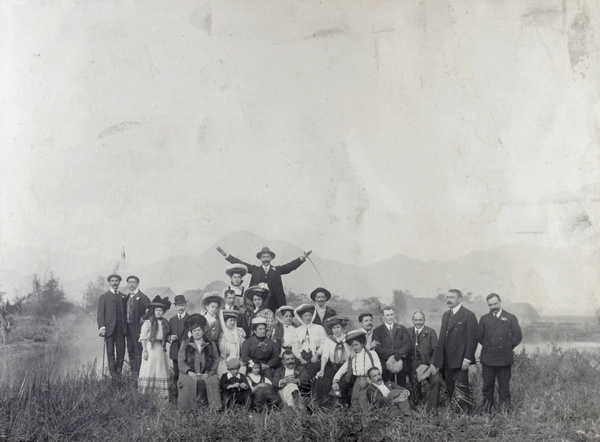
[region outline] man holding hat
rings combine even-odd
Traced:
[[[384,364],[382,372],[383,380],[394,382],[402,387],[406,387],[406,378],[409,373],[409,368],[408,359],[412,347],[409,335],[405,327],[395,322],[394,309],[390,306],[384,306],[382,311],[384,323],[378,327],[373,332],[373,339],[380,343],[375,349],[379,357]]]
[[[410,415],[410,406],[408,400],[410,393],[406,388],[403,388],[391,382],[384,382],[382,378],[381,371],[376,367],[372,367],[368,372],[369,385],[367,387],[366,394],[370,404],[375,408],[384,407],[389,407],[398,405],[400,412],[404,415]]]
[[[127,313],[127,296],[119,291],[119,286],[122,280],[121,276],[117,274],[110,274],[107,279],[111,287],[111,289],[100,296],[98,304],[97,321],[99,329],[99,335],[105,339],[109,370],[112,377],[121,375],[125,352],[125,338],[127,331],[126,321]]]
[[[180,345],[187,337],[187,331],[185,326],[185,322],[189,315],[186,311],[187,303],[185,297],[182,295],[175,295],[174,302],[177,314],[169,319],[169,323],[171,334],[169,337],[170,347],[169,352],[169,356],[173,363],[173,377],[174,381],[177,381],[179,377],[178,356]]]
[[[298,268],[306,259],[310,255],[312,251],[305,252],[298,258],[286,264],[276,267],[271,265],[271,261],[277,256],[267,247],[263,247],[255,256],[261,261],[261,265],[254,265],[246,263],[224,251],[221,247],[217,247],[217,251],[223,255],[228,262],[245,265],[251,275],[250,286],[256,286],[262,284],[266,285],[269,289],[270,297],[267,303],[268,308],[274,313],[279,307],[286,304],[286,299],[281,278],[281,276],[289,273]]]
[[[149,313],[147,314],[148,305],[150,304],[149,298],[142,292],[138,288],[140,280],[136,275],[127,276],[127,283],[129,290],[127,301],[127,350],[129,357],[131,371],[135,374],[139,373],[142,357],[142,345],[139,341],[140,332],[143,321],[149,317]]]
[[[316,315],[313,321],[313,324],[320,325],[324,325],[325,321],[330,318],[336,316],[336,311],[327,305],[326,304],[331,298],[331,293],[326,289],[321,287],[317,287],[310,295],[310,299],[314,302],[316,313]]]

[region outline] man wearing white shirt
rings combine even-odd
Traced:
[[[129,290],[129,294],[127,300],[127,309],[126,313],[127,321],[127,350],[129,357],[131,371],[135,374],[139,373],[142,357],[142,345],[139,341],[139,338],[143,321],[150,315],[147,310],[150,300],[138,287],[140,281],[137,276],[131,275],[126,279]]]
[[[125,344],[125,338],[127,331],[127,320],[126,316],[127,304],[127,296],[123,293],[119,291],[119,286],[122,280],[121,276],[117,274],[110,274],[107,279],[111,287],[111,289],[100,296],[98,304],[97,321],[99,329],[99,335],[105,339],[108,363],[110,373],[113,378],[121,374],[123,364],[126,345]]]
[[[446,293],[446,302],[449,310],[443,314],[438,346],[435,352],[433,360],[432,374],[436,374],[438,370],[443,369],[443,374],[449,397],[456,396],[456,401],[463,412],[468,412],[472,405],[470,395],[468,376],[469,366],[475,362],[475,351],[477,347],[477,320],[474,314],[462,305],[462,291],[453,288]]]
[[[170,344],[169,355],[173,362],[173,378],[176,382],[179,379],[178,354],[181,343],[186,339],[188,330],[185,327],[185,320],[189,315],[186,311],[187,305],[186,298],[182,295],[178,295],[174,297],[174,302],[176,309],[176,315],[169,319],[169,324],[171,332],[169,339]]]

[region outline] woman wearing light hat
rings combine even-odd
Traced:
[[[313,323],[315,316],[315,306],[311,304],[303,304],[296,308],[294,312],[297,319],[301,325],[295,330],[295,337],[292,344],[292,349],[301,366],[305,366],[312,380],[319,370],[320,366],[320,360],[322,351],[321,346],[327,339],[327,335],[323,327]]]
[[[138,388],[141,393],[150,392],[154,392],[167,399],[169,392],[169,379],[166,350],[166,341],[170,331],[168,322],[163,316],[165,312],[169,309],[171,304],[168,297],[162,298],[157,295],[148,306],[149,310],[153,311],[152,316],[145,320],[142,326],[139,339],[143,350],[138,382]]]
[[[322,344],[321,364],[319,372],[316,373],[312,391],[312,395],[315,401],[321,405],[328,405],[333,399],[329,394],[335,374],[348,359],[352,352],[352,348],[346,343],[346,336],[343,330],[349,322],[348,318],[333,316],[326,320],[324,326],[333,333]]]
[[[227,372],[226,363],[230,360],[235,359],[239,359],[241,354],[241,347],[245,337],[245,333],[242,329],[237,327],[237,322],[238,312],[235,310],[219,310],[219,318],[221,333],[218,340],[218,346],[220,357],[220,361],[218,370],[218,374],[221,375]]]

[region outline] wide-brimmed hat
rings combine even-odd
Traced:
[[[197,313],[188,316],[184,321],[184,326],[187,330],[191,332],[194,328],[200,327],[204,330],[207,326],[207,321],[205,317]]]
[[[273,260],[275,258],[276,254],[273,252],[267,247],[263,247],[256,255],[256,256],[259,260],[260,258],[263,254],[270,254]]]
[[[184,295],[176,295],[174,299],[174,304],[186,304],[187,301],[186,300]]]
[[[361,329],[356,329],[347,333],[346,338],[345,338],[347,343],[349,344],[355,339],[361,336],[362,336],[366,338],[366,333]]]
[[[264,301],[269,294],[269,290],[267,288],[256,286],[250,286],[245,292],[245,297],[251,301],[252,301],[254,295],[258,295],[262,297],[263,301]]]
[[[226,361],[226,366],[227,370],[231,370],[240,368],[241,367],[241,363],[239,359],[237,358],[233,358]]]
[[[404,388],[400,387],[402,388],[397,388],[390,391],[388,395],[388,399],[393,403],[399,403],[408,400],[410,393],[408,389]]]
[[[126,278],[127,283],[129,280],[129,279],[133,278],[137,281],[138,285],[140,281],[139,277],[138,277],[134,275],[131,275]]]
[[[416,370],[417,378],[418,382],[420,382],[430,377],[431,375],[431,368],[429,365],[421,364]]]
[[[283,305],[277,309],[275,313],[275,317],[282,323],[283,323],[283,314],[287,311],[293,312],[291,313],[294,314],[295,308],[291,306],[287,305]]]
[[[329,318],[324,321],[323,325],[329,328],[330,329],[335,325],[340,325],[344,328],[345,327],[349,324],[350,320],[348,318],[339,316],[334,316]]]
[[[316,301],[316,295],[319,293],[324,293],[326,297],[326,301],[330,300],[332,295],[331,294],[328,290],[322,287],[318,287],[311,292],[310,297],[311,301]]]
[[[221,312],[223,316],[224,321],[225,320],[228,318],[237,318],[239,314],[239,312],[235,310],[229,309],[222,309]]]
[[[235,273],[239,273],[242,277],[246,275],[248,273],[248,269],[244,264],[240,264],[237,263],[229,265],[225,270],[225,272],[230,278]]]
[[[171,306],[171,302],[169,301],[168,297],[162,298],[161,297],[157,295],[148,306],[148,308],[161,308],[164,310],[162,311],[167,311],[170,307]]]
[[[395,374],[400,372],[403,368],[403,362],[400,358],[400,360],[396,360],[393,354],[387,359],[386,363],[386,367],[390,372]]]
[[[110,283],[111,278],[115,277],[119,279],[119,281],[122,281],[122,277],[118,274],[111,274],[107,277],[107,281]]]
[[[218,307],[221,308],[225,305],[225,301],[223,297],[216,291],[212,291],[214,292],[208,292],[204,294],[201,303],[201,309],[205,309],[207,304],[211,302],[216,302],[218,303]]]
[[[315,310],[315,306],[312,304],[301,304],[301,305],[297,307],[294,311],[300,318],[305,312],[309,311],[313,314]]]

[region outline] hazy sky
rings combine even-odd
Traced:
[[[422,260],[450,258],[500,244],[519,243],[585,247],[592,268],[598,268],[600,185],[600,78],[599,3],[570,1],[398,1],[300,0],[138,1],[92,1],[30,2],[6,0],[0,3],[0,174],[1,178],[0,241],[4,244],[114,256],[124,246],[149,262],[171,255],[198,253],[226,234],[247,229],[262,237],[282,239],[341,262],[371,263],[400,253]]]

